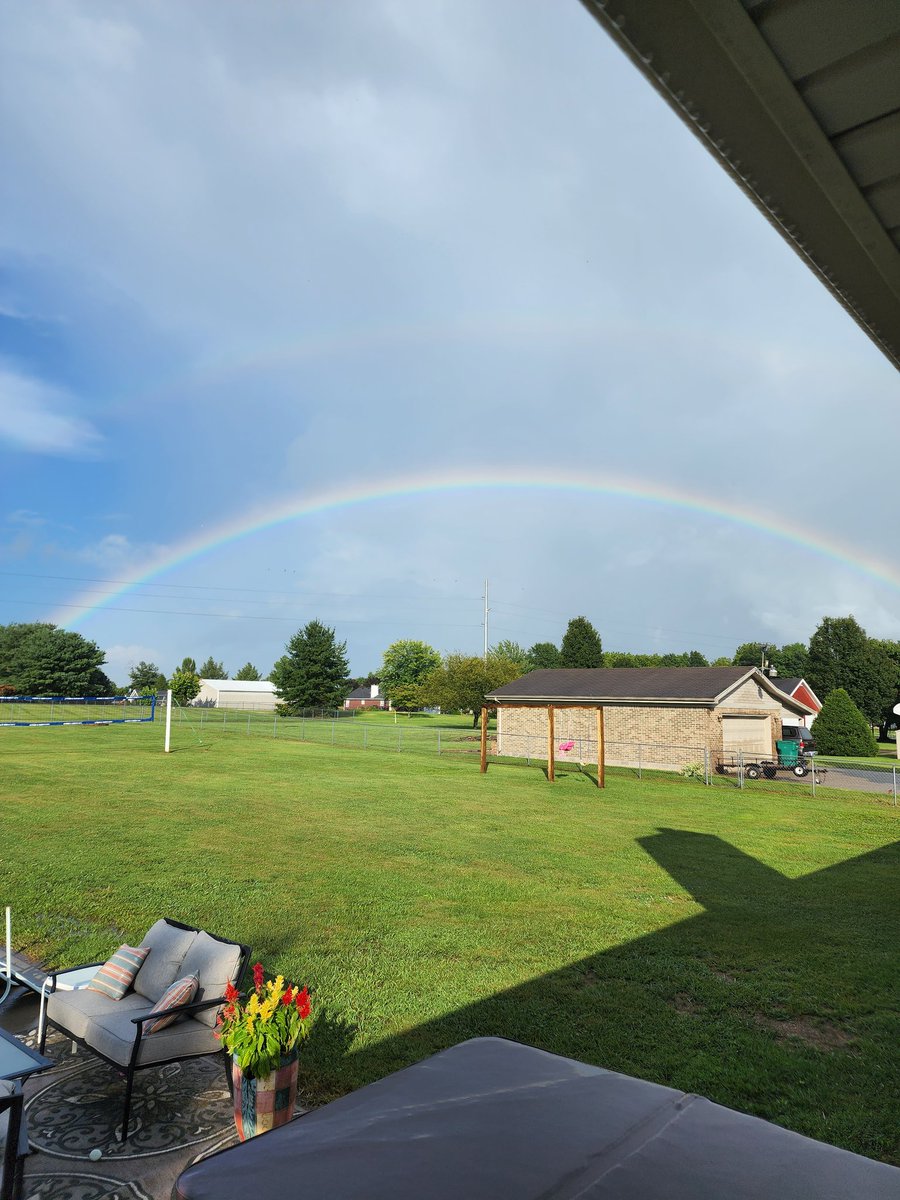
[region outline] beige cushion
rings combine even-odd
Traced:
[[[194,1001],[222,997],[227,982],[236,982],[235,976],[240,958],[240,947],[230,943],[222,943],[201,930],[185,956],[182,964],[181,975],[197,975],[200,982]],[[217,1008],[212,1008],[197,1013],[195,1019],[213,1028],[216,1022]]]
[[[129,1017],[154,1010],[150,1001],[132,991],[117,1001],[90,989],[84,988],[72,991],[59,991],[49,994],[47,1004],[47,1016],[49,1020],[80,1040],[85,1040],[88,1027],[93,1019],[115,1012],[125,1012]]]
[[[193,1019],[187,1018],[176,1022],[150,1036],[142,1038],[138,1065],[186,1056],[218,1052],[222,1047],[209,1027]],[[127,1066],[131,1058],[137,1027],[131,1022],[129,1013],[117,1012],[96,1018],[90,1026],[85,1040],[91,1048],[120,1065]]]
[[[141,942],[141,947],[149,947],[151,951],[135,978],[133,986],[136,993],[154,1002],[158,1001],[170,985],[182,975],[190,972],[181,970],[182,961],[197,936],[193,930],[182,930],[161,919],[155,923]]]

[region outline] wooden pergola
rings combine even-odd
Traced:
[[[604,710],[602,706],[596,706],[597,754],[597,788],[605,788],[605,757]],[[547,777],[550,782],[555,782],[555,712],[557,707],[572,707],[551,705],[546,706],[547,718]],[[497,711],[497,706],[482,706],[481,715],[481,741],[480,770],[482,774],[487,773],[487,743],[488,739],[487,728],[489,711]],[[505,704],[507,708],[517,707],[534,709],[542,706]]]

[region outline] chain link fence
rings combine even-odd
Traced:
[[[758,751],[740,750],[718,755],[701,746],[611,741],[605,742],[605,767],[609,774],[641,779],[681,778],[719,787],[751,788],[797,795],[797,788],[823,798],[830,793],[862,792],[896,807],[900,793],[900,765],[873,762],[871,766],[824,763],[811,755],[795,769],[761,757]],[[173,725],[200,740],[218,733],[288,739],[340,748],[434,755],[480,755],[481,730],[438,720],[399,716],[394,721],[347,719],[349,710],[286,717],[268,711],[175,706]],[[554,758],[556,771],[572,770],[597,773],[597,740],[577,737],[554,740]],[[548,746],[546,736],[516,735],[517,756],[499,755],[495,730],[488,732],[489,762],[546,767]]]

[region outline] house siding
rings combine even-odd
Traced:
[[[667,770],[678,769],[701,758],[705,748],[721,750],[721,725],[712,711],[705,707],[620,706],[605,705],[604,710],[604,730],[607,765]],[[502,756],[545,759],[547,752],[547,704],[522,706],[501,706],[498,711],[498,753]],[[596,761],[596,706],[554,705],[554,744],[556,761]],[[569,742],[575,743],[570,751],[559,748]]]
[[[766,717],[771,746],[766,755],[774,755],[776,739],[781,736],[781,710],[779,702],[765,695],[765,705],[760,704],[754,684],[751,694],[743,687],[718,706],[603,705],[607,765],[675,771],[703,759],[706,751],[713,765],[723,752],[723,718],[730,716]],[[497,753],[502,756],[547,759],[547,704],[532,705],[501,705],[498,710]],[[596,723],[597,706],[554,704],[554,748],[556,761],[596,762]],[[571,749],[560,749],[570,742],[575,742]]]

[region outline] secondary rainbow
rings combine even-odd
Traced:
[[[574,493],[631,500],[719,519],[787,542],[842,565],[889,586],[900,589],[900,568],[869,557],[846,545],[774,515],[718,501],[709,496],[640,479],[532,469],[522,470],[507,469],[488,473],[454,471],[438,475],[413,475],[321,490],[307,495],[284,497],[248,515],[245,511],[210,529],[204,527],[140,567],[114,589],[98,598],[96,589],[84,590],[47,619],[72,628],[127,595],[131,590],[218,549],[264,531],[322,513],[398,499],[480,491],[506,491]],[[73,617],[73,608],[82,610]]]

